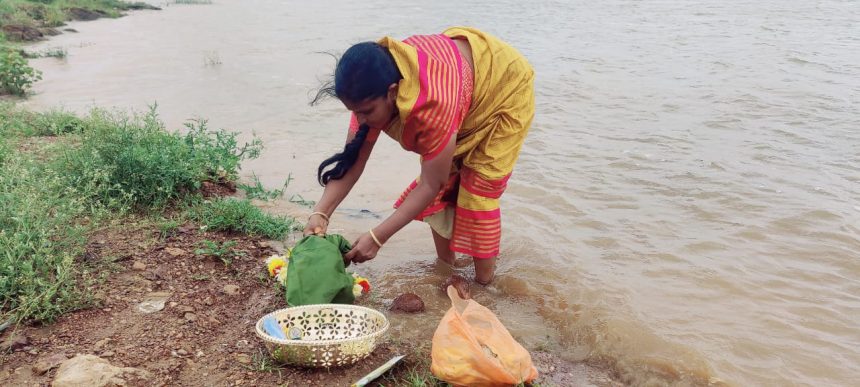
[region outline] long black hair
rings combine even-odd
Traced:
[[[311,103],[312,105],[328,96],[353,103],[358,103],[366,100],[385,96],[391,84],[399,82],[402,76],[389,50],[375,42],[365,42],[356,44],[349,48],[337,62],[333,81],[329,82],[320,89]],[[359,128],[357,133],[353,140],[346,144],[343,151],[332,156],[322,162],[318,169],[318,182],[324,186],[332,179],[337,180],[343,177],[354,164],[370,129],[367,124],[362,124]],[[326,171],[331,164],[335,164],[332,168]]]

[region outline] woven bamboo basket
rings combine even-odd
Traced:
[[[353,305],[331,304],[320,304],[286,308],[275,311],[258,320],[256,327],[256,333],[263,341],[272,357],[277,361],[287,364],[306,367],[325,368],[351,365],[369,356],[376,347],[389,327],[389,322],[383,314],[373,309]],[[273,316],[286,334],[287,340],[275,338],[265,332],[263,328],[263,320],[268,316]]]

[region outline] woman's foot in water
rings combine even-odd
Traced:
[[[492,282],[494,278],[495,266],[496,258],[483,259],[477,258],[473,258],[474,263],[475,267],[475,277],[474,279],[476,283],[484,286],[488,286]]]
[[[437,262],[443,263],[449,267],[452,268],[456,267],[456,257],[454,252],[450,250],[449,245],[450,240],[443,237],[431,229],[437,253]]]

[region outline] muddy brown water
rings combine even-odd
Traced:
[[[260,159],[244,164],[245,179],[254,172],[268,188],[277,188],[292,174],[288,194],[316,200],[322,190],[314,181],[315,166],[342,144],[348,116],[337,101],[309,108],[309,97],[334,64],[322,51],[342,51],[352,43],[381,37],[437,32],[450,25],[475,25],[506,39],[527,55],[537,72],[537,115],[503,203],[504,231],[497,281],[487,290],[474,290],[476,299],[493,309],[527,348],[547,348],[568,358],[606,364],[631,384],[655,382],[700,384],[720,379],[739,385],[850,385],[860,377],[860,62],[860,4],[843,1],[681,2],[494,1],[417,3],[247,0],[216,0],[212,5],[166,6],[163,11],[143,11],[124,18],[70,24],[80,33],[67,33],[30,48],[64,47],[69,53],[65,61],[49,58],[32,61],[45,75],[25,105],[38,110],[60,107],[83,113],[93,106],[141,110],[157,102],[162,119],[173,129],[192,117],[208,117],[210,125],[261,136],[267,148]],[[373,262],[357,268],[374,282],[378,296],[390,298],[408,290],[423,296],[428,314],[394,318],[394,334],[406,337],[431,331],[448,304],[436,287],[451,273],[434,265],[433,245],[426,225],[412,224],[396,236]],[[336,214],[333,229],[353,238],[377,222],[417,172],[417,158],[383,138],[358,186]],[[306,216],[308,208],[285,200],[261,204],[272,212]]]

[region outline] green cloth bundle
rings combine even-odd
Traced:
[[[343,304],[352,304],[355,299],[353,292],[354,278],[351,274],[346,272],[343,255],[352,249],[351,244],[339,234],[330,234],[323,237],[315,235],[306,236],[292,248],[288,264],[286,294],[287,303],[291,306],[334,303]]]

